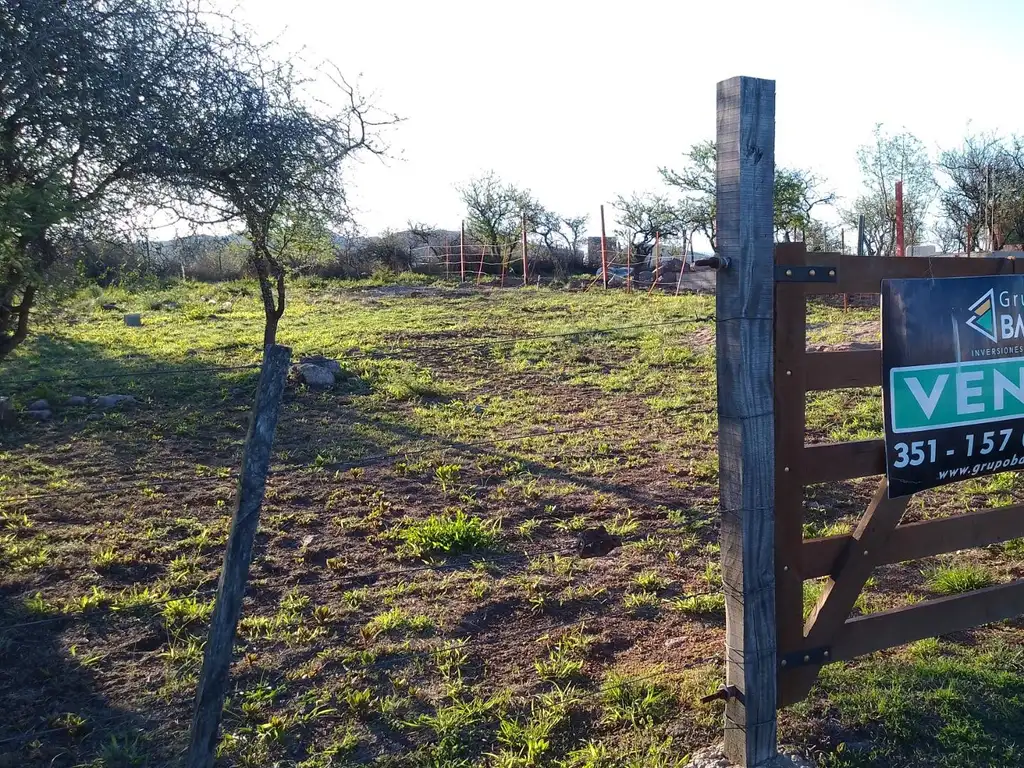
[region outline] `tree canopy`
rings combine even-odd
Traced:
[[[381,123],[368,120],[368,107],[338,75],[329,76],[344,96],[341,107],[332,109],[310,97],[294,59],[282,64],[244,28],[190,0],[120,0],[115,4],[78,0],[15,0],[0,7],[0,218],[0,361],[27,337],[31,310],[71,245],[122,225],[140,211],[170,206],[182,216],[211,221],[244,222],[267,313],[266,343],[273,341],[284,304],[284,271],[269,244],[275,218],[285,212],[324,216],[344,208],[341,162],[353,151],[380,151],[372,139]]]

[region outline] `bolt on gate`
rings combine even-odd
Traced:
[[[776,710],[805,698],[824,664],[1024,614],[1024,579],[955,596],[933,599],[886,611],[850,617],[855,603],[875,567],[982,546],[1024,536],[1024,505],[1007,506],[900,525],[910,497],[888,498],[884,439],[827,444],[806,444],[806,398],[807,392],[883,385],[881,349],[808,352],[806,320],[808,297],[830,294],[880,294],[883,279],[985,276],[1024,273],[1014,259],[884,258],[806,251],[804,243],[773,244],[772,199],[774,171],[774,81],[742,77],[718,83],[718,230],[717,351],[722,557],[726,599],[725,753],[738,765],[767,766],[776,756]],[[804,540],[802,535],[805,486],[883,475],[868,507],[851,534]],[[829,580],[806,621],[803,617],[803,581],[824,577]]]

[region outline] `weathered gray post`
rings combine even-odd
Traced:
[[[740,76],[717,84],[717,244],[721,269],[717,281],[717,362],[722,566],[726,601],[726,684],[732,694],[726,703],[724,744],[727,757],[740,766],[764,766],[776,758],[776,636],[774,550],[774,463],[773,320],[774,272],[773,216],[775,81]]]
[[[220,719],[227,687],[234,637],[241,610],[271,455],[271,450],[290,359],[290,348],[273,344],[266,348],[252,416],[242,455],[242,466],[234,512],[196,696],[187,763],[187,768],[213,768]]]

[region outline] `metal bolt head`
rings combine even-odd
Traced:
[[[787,269],[784,274],[788,277],[792,277],[792,273],[793,274],[791,269]]]
[[[786,373],[787,376],[791,376],[792,375],[792,371],[791,370],[787,370]]]
[[[810,275],[809,276],[813,277],[816,275],[816,271],[814,269],[810,269],[808,273]]]
[[[783,568],[783,572],[788,572],[789,569],[788,566],[784,566]]]
[[[805,664],[810,662],[810,657],[809,655],[805,655],[803,659]]]
[[[864,550],[863,552],[863,556],[867,556],[869,554],[868,550]]]
[[[783,667],[787,666],[787,660],[783,659],[780,664]]]
[[[787,466],[784,467],[784,472],[787,472],[787,474],[790,470],[791,469]]]
[[[829,651],[825,650],[827,651],[823,651],[823,657],[825,658],[829,658],[830,654],[829,655]]]
[[[836,274],[835,270],[834,269],[830,269],[828,274],[829,274],[830,277],[834,277]]]

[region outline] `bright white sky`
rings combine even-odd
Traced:
[[[776,164],[803,167],[825,175],[840,196],[854,197],[860,184],[854,154],[879,121],[891,130],[909,129],[931,150],[957,144],[967,129],[1024,132],[1024,99],[1019,98],[1020,52],[1014,42],[1024,37],[1023,0],[798,0],[634,1],[616,4],[570,0],[461,1],[455,0],[241,0],[241,15],[263,35],[277,38],[290,50],[306,48],[306,59],[328,58],[377,97],[378,105],[406,119],[391,135],[394,158],[381,163],[371,159],[352,170],[352,198],[364,230],[401,229],[409,218],[456,230],[463,213],[454,185],[486,169],[533,192],[544,205],[565,214],[589,213],[592,234],[598,231],[598,207],[620,194],[646,190],[665,192],[656,167],[679,163],[680,154],[694,142],[715,136],[715,82],[738,74],[777,80]]]

